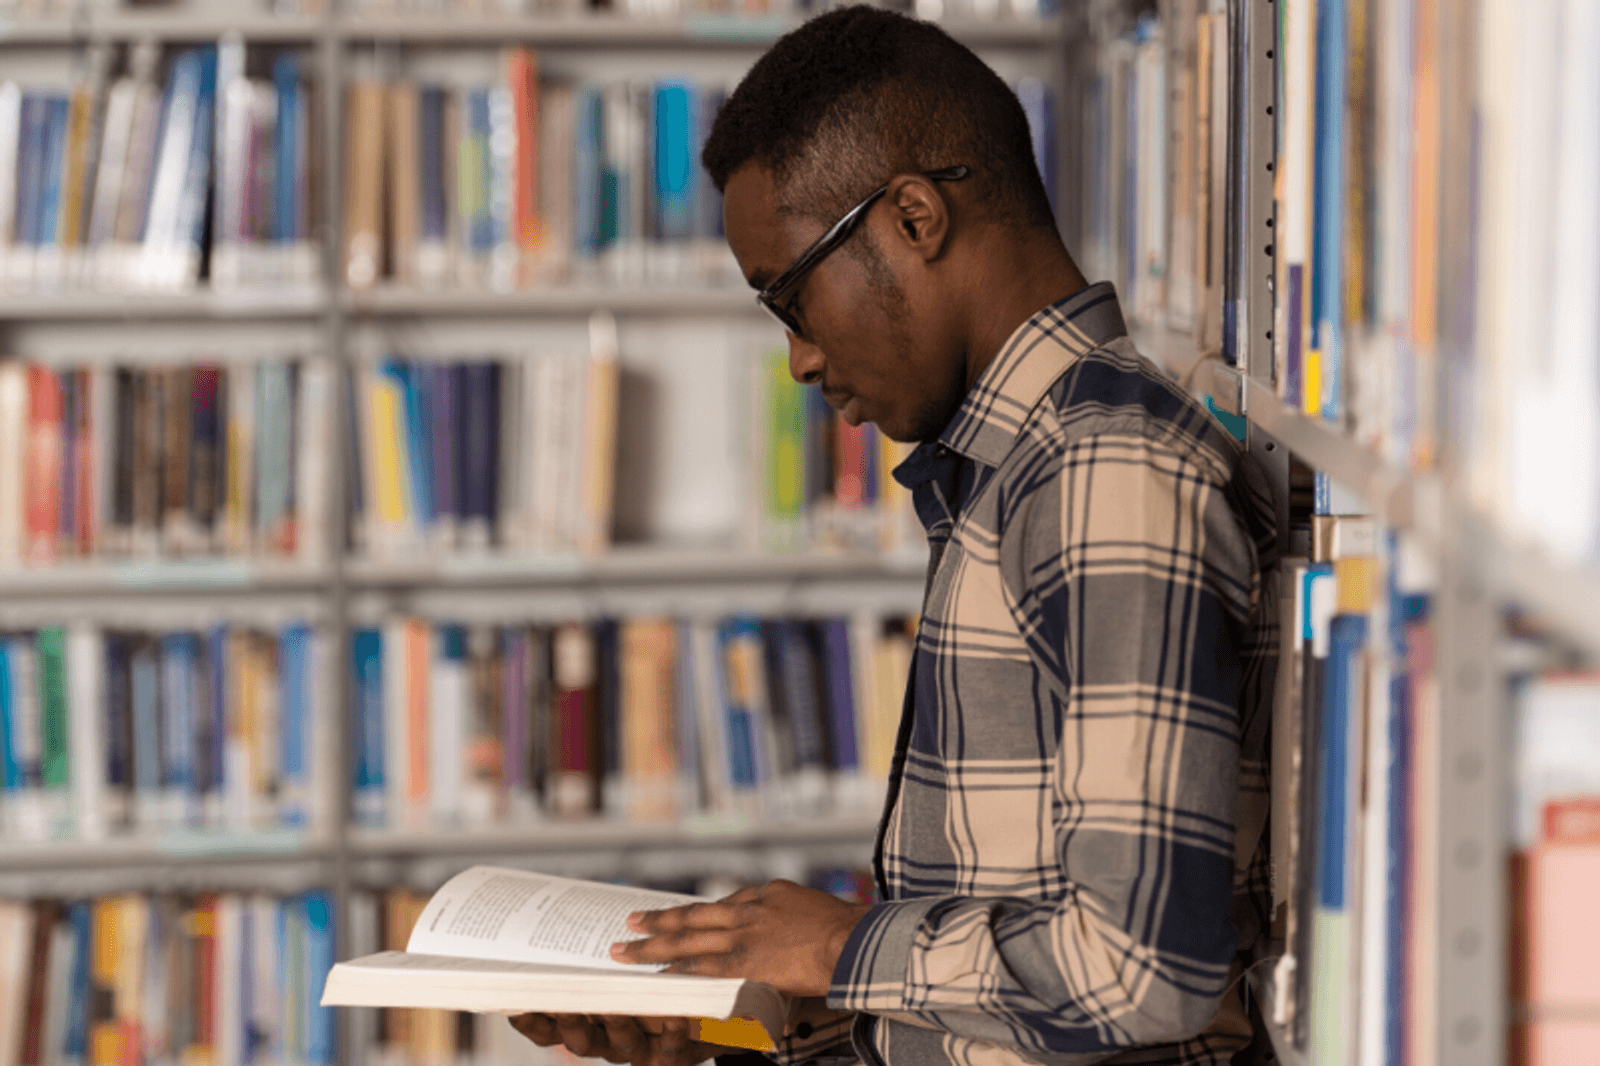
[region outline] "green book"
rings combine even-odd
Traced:
[[[766,485],[768,519],[781,524],[801,519],[805,510],[805,397],[803,388],[790,376],[787,353],[778,349],[767,356],[765,361],[768,425]]]
[[[69,715],[67,680],[66,637],[64,628],[58,626],[39,629],[36,638],[38,688],[40,700],[42,732],[42,784],[46,789],[67,787],[69,783]]]

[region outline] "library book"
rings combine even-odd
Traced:
[[[665,973],[660,966],[617,963],[608,952],[616,941],[639,939],[625,924],[629,913],[703,902],[695,897],[478,865],[452,878],[428,901],[403,951],[386,951],[334,965],[320,1001],[326,1006],[446,1009],[479,1013],[568,1013],[691,1018],[693,1039],[727,1046],[769,1051],[783,1031],[789,1003],[775,988],[758,982]]]

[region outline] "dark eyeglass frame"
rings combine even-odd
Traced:
[[[797,337],[803,336],[802,328],[791,312],[778,301],[781,296],[798,287],[808,273],[849,238],[875,202],[887,193],[889,185],[885,184],[848,211],[808,248],[770,284],[755,295],[757,302],[789,332]],[[970,175],[970,169],[962,164],[921,173],[932,181],[959,181]]]

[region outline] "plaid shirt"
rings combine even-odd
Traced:
[[[827,1002],[803,1001],[776,1056],[786,1062],[855,1059],[893,1064],[1227,1063],[1250,1039],[1236,980],[1266,915],[1267,733],[1276,662],[1275,530],[1266,478],[1218,423],[1132,348],[1112,286],[1100,283],[1037,313],[1006,342],[938,441],[921,445],[894,473],[912,491],[932,549],[925,603],[874,866],[881,900],[856,927],[837,965]]]

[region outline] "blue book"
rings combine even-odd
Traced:
[[[13,733],[19,726],[15,704],[14,682],[11,665],[9,642],[0,640],[0,787],[7,793],[19,790],[23,787],[24,778],[19,757],[21,745]]]
[[[459,367],[441,363],[429,367],[429,428],[431,452],[432,500],[435,515],[439,517],[457,517],[460,513],[459,473],[456,451],[459,416]]]
[[[856,728],[849,627],[848,620],[841,618],[831,618],[818,623],[821,660],[827,700],[827,721],[834,768],[843,771],[857,770],[860,765]]]
[[[351,657],[355,746],[353,772],[353,811],[358,823],[371,826],[382,826],[385,817],[383,662],[382,634],[379,629],[358,629],[351,636]]]
[[[162,725],[160,679],[160,666],[153,640],[141,639],[132,653],[130,661],[133,731],[133,779],[137,817],[142,824],[156,815],[162,784],[161,739]],[[147,823],[142,828],[151,828]]]
[[[1369,619],[1364,615],[1339,615],[1332,618],[1320,705],[1316,870],[1313,927],[1311,1026],[1312,1046],[1317,1060],[1342,1061],[1349,1034],[1350,1005],[1344,976],[1352,963],[1347,896],[1353,880],[1350,818],[1359,772],[1359,753],[1352,748],[1362,699],[1360,657],[1367,641]]]
[[[228,739],[227,668],[229,631],[226,625],[217,625],[212,628],[207,637],[209,665],[207,690],[208,712],[211,721],[210,749],[207,755],[211,767],[208,780],[209,790],[221,798],[227,783],[226,770],[226,750]]]
[[[79,1063],[88,1062],[87,1038],[89,1027],[89,1007],[91,976],[92,944],[91,910],[89,902],[78,900],[67,905],[66,920],[71,927],[73,949],[65,1016],[65,1048],[58,1049],[62,1061]],[[46,1061],[51,1061],[53,1056],[46,1054]]]
[[[593,259],[603,246],[602,225],[603,217],[602,196],[604,148],[603,101],[600,91],[595,86],[583,85],[574,94],[575,122],[575,140],[573,160],[573,187],[574,191],[573,222],[574,253],[580,259]]]
[[[14,239],[20,245],[35,245],[39,243],[41,203],[45,181],[45,164],[47,133],[49,118],[49,96],[37,93],[25,93],[21,104]]]
[[[458,202],[462,214],[463,232],[466,246],[473,254],[488,255],[494,247],[494,221],[491,201],[492,173],[489,89],[484,88],[465,89],[461,142],[458,148]]]
[[[735,790],[753,790],[762,782],[761,765],[763,760],[759,754],[761,740],[757,737],[756,708],[751,705],[748,685],[739,685],[725,678],[724,703],[728,726],[728,751],[731,779]],[[718,631],[719,660],[727,663],[732,645],[737,641],[759,641],[759,622],[748,619],[734,619],[720,625]]]
[[[1316,113],[1313,152],[1313,262],[1311,284],[1313,347],[1320,352],[1321,414],[1326,419],[1339,419],[1341,412],[1343,264],[1345,178],[1346,22],[1345,0],[1320,0],[1316,7]]]
[[[1394,583],[1395,570],[1390,568],[1389,642],[1391,661],[1397,665],[1390,682],[1387,838],[1385,919],[1386,931],[1385,997],[1387,1005],[1385,1040],[1387,1066],[1397,1066],[1404,1061],[1404,1007],[1406,984],[1404,916],[1408,905],[1408,870],[1412,844],[1409,821],[1413,787],[1410,773],[1414,712],[1410,698],[1408,627],[1426,619],[1430,609],[1429,596],[1402,593]],[[1397,535],[1391,534],[1392,555]]]
[[[198,816],[195,767],[196,718],[194,704],[196,656],[196,637],[190,633],[169,633],[160,640],[162,701],[164,720],[161,732],[161,785],[167,796],[168,817],[187,824]]]
[[[336,950],[335,908],[330,894],[323,891],[310,891],[302,897],[301,906],[304,912],[305,948],[304,955],[305,977],[303,984],[305,999],[302,1008],[306,1031],[303,1061],[310,1066],[333,1066],[336,1054],[334,1009],[320,1005],[321,991],[335,962]]]
[[[460,403],[460,489],[462,497],[462,517],[467,520],[487,522],[487,530],[494,530],[498,516],[499,424],[499,365],[491,361],[476,361],[464,365]]]
[[[212,154],[212,144],[216,124],[214,116],[216,96],[217,56],[215,47],[208,46],[192,50],[198,68],[198,85],[194,103],[193,132],[183,188],[178,237],[179,241],[198,250],[204,245]]]
[[[445,177],[443,169],[444,154],[444,122],[446,91],[438,85],[424,85],[418,89],[418,149],[420,158],[418,162],[420,199],[419,236],[422,241],[441,245],[447,240],[448,228]]]
[[[698,168],[694,154],[695,142],[693,126],[696,107],[694,86],[680,80],[657,82],[654,93],[654,131],[652,181],[655,209],[652,213],[656,226],[655,238],[670,241],[685,241],[695,235],[696,215],[698,207],[697,185]]]
[[[42,247],[55,244],[62,196],[64,162],[68,115],[68,99],[64,96],[53,95],[47,98],[45,118],[45,135],[41,169],[41,180],[35,244]]]
[[[309,237],[302,229],[305,214],[301,181],[306,131],[302,128],[305,116],[298,58],[291,52],[283,52],[276,57],[272,66],[272,78],[277,96],[278,113],[275,134],[272,235],[273,241],[288,242]]]
[[[311,799],[311,739],[313,707],[313,635],[310,626],[302,622],[284,626],[279,634],[278,677],[279,689],[279,822],[285,826],[301,828],[309,824]]]
[[[432,450],[429,438],[432,423],[428,385],[432,376],[428,366],[397,363],[403,370],[402,379],[406,422],[407,454],[413,490],[413,503],[418,523],[424,528],[432,523],[437,514],[433,497]]]

